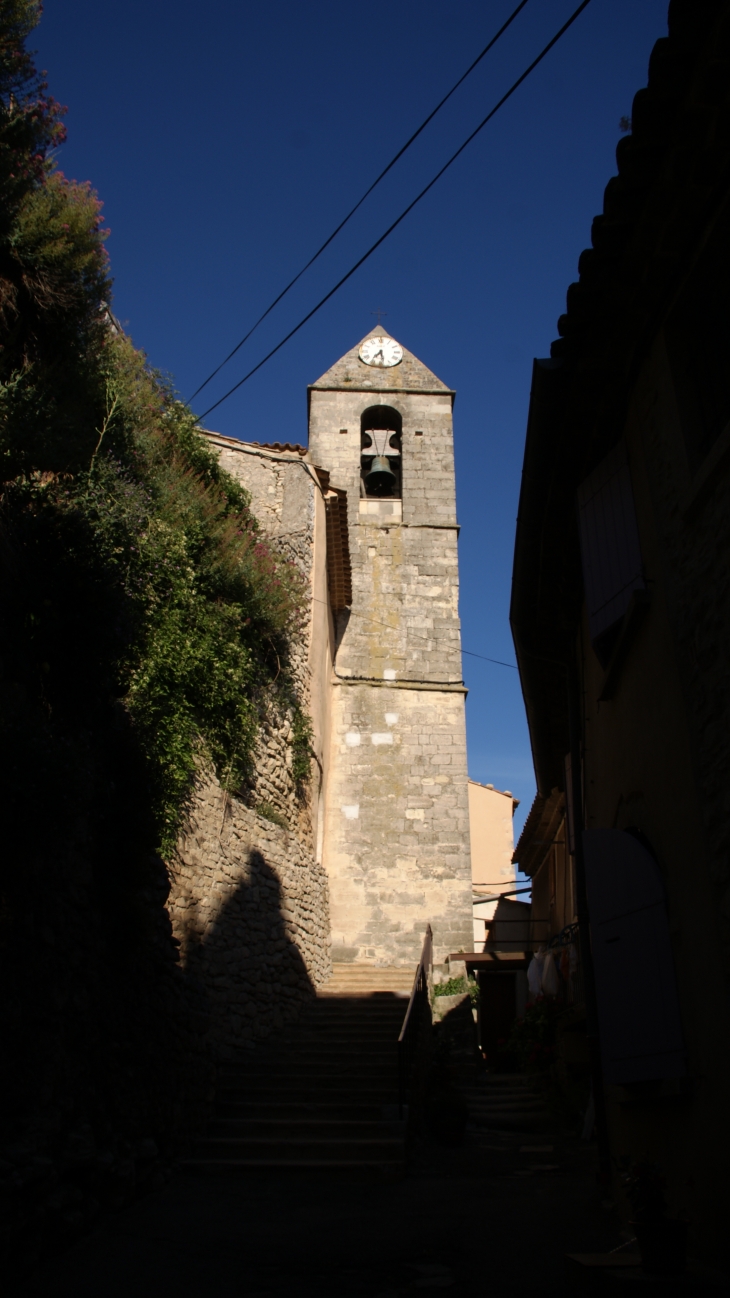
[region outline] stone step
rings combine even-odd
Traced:
[[[328,980],[317,987],[315,991],[325,990],[331,986],[345,983],[358,986],[377,993],[385,993],[402,990],[414,983],[415,967],[411,970],[399,970],[387,975],[373,971],[356,971],[353,967],[349,972],[344,969],[335,972]]]
[[[538,1105],[527,1102],[508,1102],[472,1101],[465,1097],[468,1108],[475,1112],[506,1113],[530,1113],[539,1114],[547,1112],[544,1105]]]
[[[262,1174],[267,1171],[402,1176],[405,1157],[405,1124],[399,1120],[397,1043],[415,972],[413,968],[391,970],[357,966],[339,969],[281,1041],[255,1051],[247,1051],[226,1062],[219,1071],[215,1116],[186,1166],[197,1171]]]
[[[410,974],[404,978],[378,979],[360,975],[338,975],[317,987],[316,995],[341,987],[351,988],[360,993],[368,994],[385,999],[393,995],[399,995],[406,991],[411,992],[415,974]]]
[[[491,1127],[515,1130],[539,1129],[550,1125],[549,1116],[545,1110],[538,1111],[532,1110],[522,1111],[518,1110],[508,1111],[468,1106],[470,1119],[478,1126]]]
[[[413,978],[394,981],[388,983],[384,981],[378,982],[358,977],[340,977],[331,979],[317,988],[315,994],[317,999],[324,994],[340,989],[351,990],[354,998],[361,1000],[370,1000],[376,1002],[386,1003],[391,1002],[412,990]]]
[[[298,1049],[308,1042],[367,1042],[397,1038],[405,1016],[400,1014],[368,1024],[360,1020],[354,1021],[348,1017],[340,1021],[314,1022],[299,1026],[282,1039],[277,1050],[268,1044],[256,1050],[247,1050],[239,1052],[238,1057],[242,1060],[255,1057],[268,1058],[279,1054],[279,1050]]]
[[[326,993],[318,994],[316,1001],[312,1003],[310,1008],[313,1015],[333,1015],[339,1013],[345,1013],[365,1017],[372,1014],[404,1011],[405,992],[371,992],[354,988],[349,992],[343,988],[329,987]]]
[[[366,1026],[405,1017],[408,1001],[401,997],[393,997],[385,1004],[378,1000],[342,997],[337,994],[316,1002],[316,1006],[304,1017],[297,1022],[303,1026],[308,1027],[320,1023],[342,1022],[348,1024],[358,1023]]]
[[[545,1112],[545,1104],[533,1101],[528,1098],[512,1099],[493,1099],[481,1097],[475,1098],[464,1095],[468,1106],[476,1111],[486,1109],[497,1112],[498,1111],[510,1112],[514,1111]]]
[[[299,1045],[288,1044],[277,1057],[277,1067],[296,1066],[309,1059],[316,1058],[328,1063],[332,1060],[368,1060],[385,1062],[397,1056],[397,1036],[390,1034],[386,1037],[379,1037],[371,1041],[356,1040],[340,1042],[326,1038],[320,1041],[305,1040]],[[254,1053],[248,1058],[223,1064],[220,1071],[224,1074],[234,1070],[246,1071],[254,1067],[271,1067],[274,1061],[269,1055]]]
[[[358,980],[378,988],[400,987],[404,982],[413,982],[416,968],[415,964],[390,968],[367,965],[333,965],[333,972],[328,982],[337,981],[345,979],[349,981]]]
[[[525,1080],[521,1082],[509,1080],[502,1081],[500,1080],[486,1079],[480,1082],[477,1089],[487,1092],[510,1091],[520,1092],[530,1090]]]
[[[397,1089],[393,1086],[382,1087],[364,1086],[360,1088],[340,1086],[323,1091],[319,1088],[310,1088],[303,1086],[299,1088],[265,1087],[244,1090],[240,1089],[221,1090],[215,1110],[221,1112],[221,1106],[245,1103],[268,1107],[271,1103],[316,1105],[322,1110],[330,1110],[332,1106],[349,1106],[359,1108],[369,1103],[381,1107],[397,1101]]]
[[[181,1165],[183,1169],[199,1174],[255,1175],[260,1176],[267,1173],[277,1174],[306,1175],[308,1181],[318,1174],[328,1177],[339,1175],[389,1180],[402,1177],[404,1170],[404,1160],[400,1157],[396,1160],[320,1158],[295,1160],[290,1159],[220,1158],[199,1157],[185,1159]]]
[[[414,975],[398,979],[376,979],[355,975],[342,975],[331,979],[317,988],[317,996],[341,989],[350,990],[360,995],[369,995],[385,998],[396,995],[410,994],[414,980]]]
[[[217,1117],[209,1122],[207,1135],[211,1138],[234,1137],[241,1139],[320,1139],[327,1141],[353,1139],[365,1140],[400,1139],[403,1134],[398,1123],[375,1120],[359,1120],[348,1117],[340,1119],[332,1118],[328,1116],[315,1116],[266,1118],[258,1116],[245,1118],[229,1117]]]
[[[500,1115],[487,1116],[470,1114],[471,1121],[479,1128],[484,1130],[505,1131],[525,1133],[542,1132],[552,1129],[552,1124],[546,1115],[531,1116],[531,1115],[514,1116]]]
[[[376,1071],[396,1065],[398,1056],[397,1039],[391,1038],[374,1049],[364,1044],[358,1051],[353,1048],[343,1049],[318,1048],[315,1042],[303,1044],[300,1050],[283,1052],[280,1060],[274,1061],[254,1056],[249,1060],[238,1062],[227,1061],[218,1067],[218,1078],[222,1080],[232,1077],[238,1078],[272,1072],[296,1072],[316,1066],[320,1072],[326,1074],[333,1067],[359,1071],[365,1068]]]
[[[397,966],[383,966],[355,963],[333,963],[331,981],[335,981],[345,978],[349,980],[358,979],[369,982],[378,987],[390,982],[399,987],[404,981],[412,985],[416,970],[416,962]]]
[[[329,1079],[347,1082],[358,1079],[391,1080],[397,1073],[397,1058],[389,1057],[378,1060],[335,1059],[323,1061],[315,1058],[297,1060],[274,1074],[272,1069],[259,1066],[238,1070],[231,1070],[219,1075],[218,1082],[220,1087],[241,1086],[258,1083],[274,1075],[296,1081],[306,1081],[312,1085],[320,1078],[325,1082]]]
[[[216,1106],[216,1114],[221,1118],[244,1120],[281,1120],[390,1122],[398,1120],[398,1105],[393,1102],[380,1104],[358,1103],[347,1100],[341,1103],[328,1099],[323,1103],[275,1098],[270,1100],[220,1100]]]
[[[400,1138],[335,1139],[331,1140],[320,1137],[303,1137],[278,1140],[263,1138],[237,1138],[233,1136],[208,1137],[197,1146],[193,1153],[193,1157],[213,1159],[285,1159],[292,1162],[310,1161],[323,1158],[336,1159],[342,1161],[384,1161],[395,1162],[402,1156],[403,1142]]]
[[[324,1103],[342,1096],[349,1096],[361,1103],[371,1094],[374,1102],[387,1102],[389,1098],[396,1099],[398,1074],[394,1071],[388,1075],[373,1077],[363,1075],[351,1076],[329,1075],[324,1079],[304,1075],[292,1078],[273,1075],[219,1085],[218,1097],[227,1103],[234,1099],[247,1100],[275,1099],[287,1102],[299,1095],[305,1103]]]
[[[281,1085],[288,1087],[305,1086],[309,1088],[320,1086],[325,1089],[335,1086],[351,1086],[361,1083],[365,1086],[392,1086],[398,1077],[397,1060],[388,1060],[381,1065],[367,1064],[364,1060],[359,1067],[352,1063],[336,1063],[323,1067],[320,1060],[315,1059],[310,1061],[302,1061],[297,1065],[275,1073],[270,1069],[256,1069],[227,1074],[219,1078],[218,1083],[220,1090],[260,1088],[262,1084],[269,1084],[275,1077]]]
[[[368,1007],[364,1013],[378,1013],[398,1010],[404,1014],[408,1004],[410,994],[405,992],[389,993],[385,1002],[381,998],[381,994],[348,989],[343,987],[329,989],[325,992],[318,992],[317,1005],[333,1011],[342,1008],[344,1012],[359,1013],[361,1005]]]
[[[366,1027],[405,1018],[408,1002],[405,998],[396,998],[385,1006],[379,1003],[368,1003],[366,1008],[362,1009],[350,998],[333,994],[331,998],[318,1003],[317,1008],[306,1021],[305,1027],[323,1024],[331,1024],[352,1025],[356,1023]]]
[[[518,1105],[502,1108],[494,1108],[487,1106],[468,1105],[469,1111],[476,1121],[491,1121],[492,1119],[503,1118],[510,1121],[514,1118],[526,1118],[533,1119],[546,1118],[547,1114],[546,1108],[522,1108]]]
[[[351,1013],[359,1012],[360,1004],[368,1006],[365,1013],[398,1012],[405,1014],[411,994],[404,990],[396,993],[388,993],[387,1000],[384,1004],[380,994],[375,994],[343,986],[329,988],[318,997],[318,1007],[325,1006],[333,1012],[340,1007]]]
[[[323,1057],[319,1053],[284,1059],[280,1070],[281,1074],[290,1074],[297,1077],[328,1076],[355,1076],[365,1073],[372,1077],[389,1074],[397,1069],[397,1051],[394,1043],[390,1049],[376,1055],[362,1052],[359,1058],[356,1054],[335,1054]],[[222,1085],[233,1079],[237,1082],[271,1075],[271,1066],[263,1062],[253,1061],[248,1067],[227,1068],[218,1075]]]
[[[481,1085],[477,1087],[469,1086],[464,1092],[475,1099],[486,1098],[497,1100],[503,1098],[528,1098],[536,1102],[543,1103],[542,1098],[526,1086],[494,1087],[490,1085]]]
[[[355,1018],[359,1021],[364,1021],[381,1016],[405,1014],[409,1000],[402,994],[367,994],[353,991],[351,995],[334,991],[326,995],[319,996],[307,1011],[309,1022],[315,1019],[343,1017]]]
[[[382,1021],[388,1021],[392,1018],[404,1018],[409,1002],[402,997],[394,997],[385,1004],[377,1000],[373,1001],[364,997],[359,1005],[356,998],[342,997],[334,994],[330,997],[317,1002],[316,1008],[306,1020],[307,1024],[318,1022],[331,1022],[340,1021],[350,1023],[356,1022],[365,1025]]]
[[[389,1023],[358,1031],[356,1027],[340,1025],[325,1025],[287,1039],[282,1049],[299,1052],[312,1048],[325,1050],[350,1049],[361,1047],[367,1049],[383,1048],[388,1044],[397,1042],[403,1020],[399,1018]],[[269,1053],[257,1052],[255,1057],[268,1058]],[[254,1051],[247,1057],[254,1058]]]

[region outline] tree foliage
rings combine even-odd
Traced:
[[[65,129],[61,120],[64,112],[60,105],[47,95],[45,76],[36,69],[32,53],[26,49],[25,42],[39,21],[42,10],[41,0],[2,0],[0,7],[0,187],[3,198],[0,220],[7,230],[10,226],[23,196],[43,179],[51,151],[65,139]]]
[[[54,166],[53,148],[64,139],[60,108],[50,99],[24,43],[41,12],[34,0],[0,0],[0,377],[0,659],[5,791],[29,808],[41,781],[51,781],[59,825],[90,782],[107,801],[119,747],[135,757],[147,830],[166,851],[171,848],[199,757],[211,759],[227,788],[246,780],[262,697],[275,686],[289,702],[297,732],[309,733],[286,672],[287,638],[296,627],[303,586],[298,571],[272,550],[259,534],[245,491],[221,469],[186,408],[115,325],[108,306],[111,295],[100,201],[89,186],[70,181]]]

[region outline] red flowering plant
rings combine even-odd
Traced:
[[[309,726],[289,669],[289,646],[307,607],[304,580],[296,565],[261,535],[246,492],[223,470],[186,407],[119,330],[108,313],[111,290],[100,201],[89,184],[68,180],[55,165],[54,150],[63,140],[62,110],[49,97],[24,43],[42,12],[37,0],[0,0],[0,505],[4,547],[0,555],[0,651],[13,708],[0,715],[0,778],[23,823],[41,797],[57,830],[90,787],[88,769],[64,795],[64,776],[73,777],[69,735],[78,724],[78,751],[107,791],[103,752],[112,748],[123,715],[145,770],[146,792],[139,795],[163,852],[171,851],[200,760],[211,762],[227,789],[245,786],[260,720],[271,706],[287,713],[292,726],[294,778],[303,783],[310,769]]]
[[[556,1023],[562,1011],[562,1007],[552,998],[538,997],[536,1001],[527,1007],[522,1017],[516,1020],[509,1037],[502,1048],[502,1052],[507,1056],[516,1060],[519,1067],[532,1072],[542,1073],[548,1070],[555,1057]]]
[[[4,0],[0,6],[0,190],[4,198],[0,212],[0,228],[8,229],[24,196],[41,181],[48,168],[51,152],[65,140],[66,134],[62,120],[65,110],[48,94],[45,74],[36,69],[32,53],[26,49],[25,42],[41,18],[42,6],[39,0]]]

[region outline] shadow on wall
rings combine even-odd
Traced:
[[[252,1046],[290,1022],[331,973],[328,889],[327,874],[298,835],[282,824],[245,805],[240,799],[225,796],[213,772],[200,773],[187,825],[170,864],[171,891],[168,907],[184,970],[205,993],[209,1015],[208,1040],[216,1057],[226,1059],[238,1048]]]
[[[117,701],[117,665],[126,625],[106,569],[94,567],[83,528],[63,532],[55,514],[29,509],[22,492],[14,506],[6,494],[0,528],[0,788],[3,814],[0,898],[0,1260],[14,1254],[21,1262],[85,1229],[101,1210],[121,1207],[143,1189],[166,1179],[168,1156],[182,1152],[207,1115],[215,1083],[214,1050],[227,1041],[243,1044],[267,1035],[326,979],[329,969],[326,877],[292,833],[243,807],[224,818],[222,793],[210,797],[210,819],[196,828],[198,854],[187,893],[206,921],[193,943],[198,949],[190,962],[174,927],[178,882],[158,854],[148,766],[125,708]],[[201,820],[201,805],[193,796],[190,815]],[[279,738],[265,760],[276,767]]]
[[[264,1040],[293,1019],[302,1005],[314,997],[315,987],[299,948],[292,939],[284,916],[285,904],[280,880],[259,849],[248,852],[245,880],[225,900],[202,936],[193,914],[185,958],[185,971],[205,994],[209,1014],[208,1037],[216,1058],[225,1059],[232,1055],[236,1046],[253,1047],[257,1040]]]

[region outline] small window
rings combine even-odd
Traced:
[[[692,470],[697,467],[730,421],[730,233],[730,221],[726,218],[713,233],[705,249],[692,270],[671,311],[665,329],[667,347],[688,456]]]
[[[582,564],[590,634],[596,652],[601,662],[608,659],[622,620],[630,605],[633,593],[645,590],[645,583],[630,473],[624,447],[619,444],[578,488],[578,511]]]
[[[402,491],[401,455],[402,449],[402,418],[396,410],[387,406],[374,406],[365,411],[361,418],[361,496],[385,499],[400,499]]]

